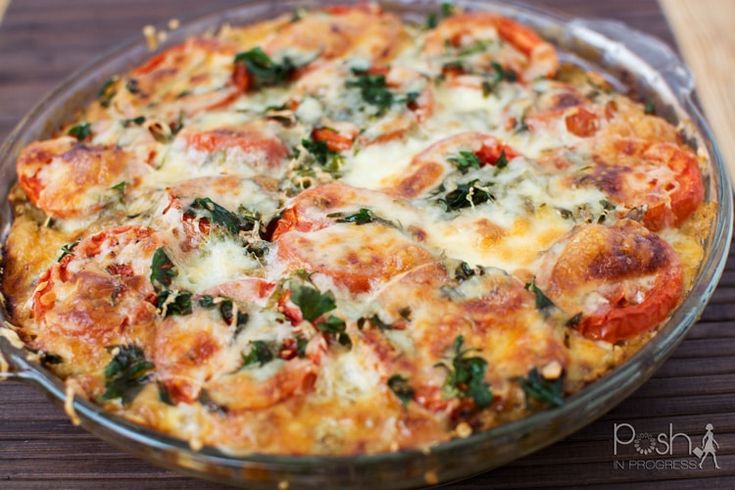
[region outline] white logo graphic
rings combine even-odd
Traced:
[[[708,423],[705,427],[705,432],[701,439],[701,447],[695,447],[690,436],[681,432],[674,432],[673,424],[668,424],[668,431],[655,434],[648,432],[637,433],[634,427],[627,423],[616,423],[613,428],[614,434],[614,455],[618,456],[622,451],[624,447],[632,445],[636,453],[640,455],[646,459],[629,459],[614,461],[615,469],[645,469],[649,470],[680,469],[703,469],[707,459],[710,455],[714,469],[720,469],[716,456],[719,445],[715,438],[713,425]],[[683,456],[679,460],[670,456]],[[669,456],[663,460],[656,456]]]
[[[702,439],[702,447],[693,448],[693,454],[700,459],[699,466],[700,470],[707,456],[711,455],[715,469],[720,469],[716,457],[716,451],[719,446],[714,437],[712,424],[707,424],[705,428],[706,432]]]

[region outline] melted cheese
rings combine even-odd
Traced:
[[[667,195],[679,189],[677,168],[655,160],[636,165],[634,142],[675,144],[675,128],[581,74],[570,82],[537,75],[557,66],[555,59],[531,59],[485,16],[450,17],[435,29],[407,26],[369,5],[335,14],[309,13],[243,28],[227,26],[218,34],[192,40],[113,82],[110,100],[90,106],[77,120],[91,123],[92,135],[84,144],[116,155],[130,164],[103,183],[78,187],[62,157],[77,142],[68,137],[49,141],[43,152],[29,151],[19,159],[20,184],[40,210],[20,199],[9,240],[4,289],[16,308],[15,319],[35,350],[59,354],[64,362],[55,368],[91,400],[99,400],[106,387],[105,367],[123,346],[136,346],[153,365],[148,383],[130,404],[108,400],[104,408],[186,440],[195,448],[208,444],[232,453],[341,454],[424,448],[466,432],[468,421],[484,430],[543,408],[517,381],[534,370],[562,375],[566,393],[574,393],[618,364],[652,334],[646,333],[617,344],[584,337],[569,321],[571,314],[615,308],[601,286],[581,299],[552,309],[525,283],[550,273],[574,232],[620,225],[631,210],[645,213],[649,197],[673,205]],[[657,232],[677,253],[688,289],[704,256],[698,231],[704,229],[711,211],[678,228],[670,226]],[[455,356],[478,356],[487,362],[479,378],[501,402],[483,408],[463,384],[452,384]],[[621,286],[630,305],[643,305],[658,276],[629,274],[608,287]],[[251,73],[234,55],[260,46],[278,67],[271,73]],[[55,216],[63,202],[76,204],[75,215],[38,226],[43,211]],[[595,121],[575,130],[566,118],[585,106]],[[52,185],[61,198],[50,203],[33,196]],[[103,230],[128,225],[144,238]],[[632,203],[609,193],[625,185]],[[159,388],[178,402],[173,407],[160,401]],[[660,182],[673,184],[654,193],[649,188]],[[57,262],[62,244],[69,259]],[[543,43],[534,52],[554,51]]]

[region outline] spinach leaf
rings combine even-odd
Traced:
[[[543,403],[553,407],[558,407],[563,405],[563,392],[564,374],[555,380],[548,380],[542,377],[535,367],[529,371],[526,378],[520,379],[520,383],[527,397],[532,397]]]
[[[476,273],[474,269],[466,262],[462,261],[459,266],[455,269],[455,278],[458,282],[462,282],[473,277]]]
[[[489,95],[494,92],[501,82],[506,81],[511,83],[517,81],[517,75],[513,70],[504,68],[500,63],[493,61],[491,64],[493,72],[490,78],[483,81],[482,86],[483,96],[487,97]]]
[[[326,142],[308,138],[310,139],[302,139],[301,143],[305,150],[313,157],[315,161],[323,167],[326,172],[336,177],[339,175],[339,171],[342,164],[342,157],[339,153],[334,151],[329,148]]]
[[[188,211],[194,215],[198,211],[204,211],[214,224],[222,226],[228,231],[233,234],[237,234],[241,231],[249,231],[253,230],[257,222],[257,215],[248,212],[239,215],[228,210],[222,206],[216,203],[206,196],[205,198],[195,198]]]
[[[163,247],[159,247],[155,252],[152,259],[151,267],[150,280],[155,290],[156,289],[161,286],[166,287],[170,286],[173,278],[177,276],[177,272],[173,263],[167,255]]]
[[[487,367],[487,361],[479,356],[470,357],[466,355],[473,349],[463,349],[464,338],[460,335],[455,338],[453,345],[454,354],[451,367],[443,362],[435,365],[447,369],[447,376],[444,387],[444,393],[451,397],[467,397],[472,398],[478,408],[485,408],[489,406],[493,397],[489,385],[485,383],[484,378]]]
[[[336,337],[340,344],[347,347],[351,347],[352,343],[350,337],[345,333],[346,327],[345,321],[334,315],[331,315],[317,324],[316,327],[321,331]]]
[[[164,289],[157,294],[156,301],[156,305],[159,311],[163,311],[165,305],[165,317],[173,315],[179,315],[184,316],[192,313],[192,306],[191,301],[192,293],[185,291],[177,292],[173,292],[167,289]]]
[[[547,311],[551,307],[555,307],[554,303],[544,294],[542,290],[537,287],[535,283],[535,277],[532,281],[526,284],[525,288],[533,293],[535,297],[536,308],[542,312]]]
[[[63,245],[61,248],[61,255],[58,257],[57,262],[61,262],[64,257],[71,254],[72,253],[74,248],[79,244],[79,240],[78,240],[71,243]]]
[[[234,59],[234,64],[243,64],[251,78],[254,89],[279,85],[287,82],[297,67],[291,62],[289,58],[284,58],[282,62],[278,63],[272,60],[260,47],[256,47],[244,52],[238,53]]]
[[[106,108],[110,106],[112,100],[116,94],[116,86],[117,78],[113,77],[105,82],[102,86],[98,94],[98,99],[102,107]]]
[[[300,308],[303,316],[306,320],[313,323],[318,318],[324,314],[335,309],[336,305],[335,299],[333,293],[329,291],[322,293],[316,289],[305,285],[292,285],[291,292],[290,300]]]
[[[142,388],[150,379],[149,373],[154,367],[153,363],[146,360],[143,350],[135,345],[118,346],[118,351],[106,367],[104,372],[105,378],[105,390],[100,400],[111,400],[120,398],[123,404],[128,404],[133,401]]]
[[[251,348],[250,352],[246,355],[243,354],[243,368],[256,364],[257,364],[261,367],[274,359],[275,357],[270,347],[267,342],[260,340],[250,341]]]
[[[460,172],[464,174],[471,169],[481,167],[481,163],[477,155],[470,151],[460,151],[457,155],[446,159],[455,166]]]
[[[405,377],[398,374],[394,374],[387,381],[387,385],[405,407],[409,403],[416,393],[409,383],[409,380]]]
[[[68,131],[67,134],[74,137],[79,141],[83,141],[89,138],[92,132],[90,123],[84,122],[71,127]]]
[[[358,72],[356,79],[346,80],[346,87],[359,89],[362,99],[369,104],[375,106],[378,110],[377,116],[384,115],[394,102],[394,94],[387,88],[385,75],[372,75],[362,72]]]
[[[489,182],[480,185],[479,179],[474,179],[468,182],[458,184],[456,188],[437,200],[445,206],[445,211],[450,212],[480,204],[494,199],[494,196],[485,189],[493,184]]]

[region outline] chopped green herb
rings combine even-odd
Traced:
[[[366,224],[371,223],[375,220],[375,218],[371,210],[366,208],[361,208],[358,212],[353,214],[341,217],[336,220],[337,223],[353,223],[357,225],[362,225]],[[333,217],[337,217],[337,213],[328,216]]]
[[[117,79],[114,77],[105,82],[101,88],[98,94],[98,98],[102,107],[106,108],[110,106],[112,100],[116,94],[116,85]]]
[[[574,213],[571,211],[567,209],[561,208],[557,208],[558,211],[560,215],[563,219],[574,219]]]
[[[447,160],[455,166],[460,172],[464,174],[471,169],[481,167],[481,163],[477,155],[470,151],[460,151],[456,156],[450,157]]]
[[[198,302],[199,306],[205,308],[209,309],[213,308],[217,305],[214,301],[214,297],[210,295],[203,295],[203,296],[199,298]]]
[[[40,356],[40,360],[41,364],[46,365],[56,365],[60,364],[64,362],[63,358],[59,355],[48,352],[42,352]]]
[[[209,412],[224,415],[229,412],[229,408],[212,400],[207,390],[201,389],[198,396],[197,400],[200,404],[203,407]]]
[[[165,289],[156,294],[156,305],[159,311],[163,312],[165,307],[165,312],[164,317],[175,315],[185,316],[192,313],[192,306],[191,301],[192,293],[185,291],[175,292]]]
[[[318,163],[329,173],[336,176],[338,173],[342,163],[342,156],[337,152],[331,150],[326,143],[327,142],[310,139],[302,139],[301,144]]]
[[[163,403],[170,406],[175,406],[176,404],[172,398],[168,389],[164,383],[158,381],[157,384],[159,400]]]
[[[458,184],[455,190],[449,192],[437,200],[445,206],[445,211],[449,212],[480,204],[488,201],[494,199],[494,196],[485,189],[493,183],[478,184],[479,180],[475,179],[468,182]]]
[[[126,88],[130,94],[139,94],[140,92],[139,84],[137,79],[131,78],[127,80],[126,84]]]
[[[335,309],[336,305],[333,293],[330,291],[323,293],[316,289],[305,285],[292,285],[290,300],[300,308],[303,316],[306,320],[313,323],[318,318],[324,314]]]
[[[358,88],[364,101],[374,106],[378,109],[378,116],[385,114],[394,102],[394,94],[387,88],[385,75],[380,75],[360,74],[356,79],[346,81],[346,88]]]
[[[126,181],[122,181],[112,187],[109,189],[117,191],[121,193],[124,193],[127,185],[128,184]]]
[[[75,137],[79,141],[83,141],[89,138],[92,132],[90,123],[85,122],[73,126],[69,129],[67,135]]]
[[[147,120],[144,116],[138,116],[138,117],[127,119],[123,119],[122,122],[123,127],[127,128],[134,124],[140,126]]]
[[[135,345],[119,346],[117,352],[105,368],[105,390],[100,400],[111,400],[120,398],[123,404],[127,404],[133,401],[145,384],[150,380],[149,371],[153,369],[154,365],[146,359],[143,350]]]
[[[195,198],[188,211],[196,214],[196,211],[206,211],[213,224],[222,226],[232,234],[236,234],[242,231],[249,231],[253,230],[258,220],[255,214],[248,212],[239,215],[230,211],[208,198]]]
[[[61,262],[62,259],[66,256],[72,253],[73,249],[79,244],[79,240],[78,240],[71,243],[63,245],[61,248],[61,255],[58,257],[57,262]]]
[[[648,98],[645,102],[644,110],[645,114],[650,115],[656,115],[656,111],[657,112],[655,103],[652,99]]]
[[[582,318],[582,313],[580,312],[571,317],[566,321],[565,325],[569,327],[576,327],[580,322]]]
[[[392,330],[394,327],[394,325],[386,322],[381,319],[378,314],[374,314],[369,317],[362,317],[358,319],[357,324],[358,328],[363,328],[366,322],[368,322],[375,327],[382,331],[388,330]]]
[[[399,309],[398,312],[399,314],[404,320],[409,321],[411,320],[411,314],[412,312],[410,307],[406,306]]]
[[[484,52],[493,41],[487,40],[477,40],[469,45],[460,48],[456,55],[463,57],[479,53]]]
[[[508,160],[505,151],[505,149],[503,149],[500,154],[494,165],[497,169],[501,169],[505,168],[508,164]]]
[[[609,201],[605,199],[599,201],[604,210],[609,211],[616,210],[617,206]]]
[[[493,397],[488,384],[484,380],[485,373],[487,368],[487,361],[479,356],[470,357],[466,355],[474,349],[463,349],[464,338],[460,335],[454,339],[452,365],[450,366],[443,362],[437,364],[436,366],[444,368],[448,371],[443,390],[448,397],[467,397],[472,398],[478,408],[485,408],[489,406]]]
[[[300,335],[297,335],[296,337],[297,353],[299,358],[304,358],[306,355],[306,348],[308,344],[308,340],[304,337]]]
[[[234,314],[236,307],[230,299],[225,299],[220,304],[219,310],[222,317],[226,324],[231,325],[233,324]],[[249,315],[247,313],[237,310],[236,320],[235,325],[238,331],[243,328],[249,319]]]
[[[448,1],[442,2],[442,3],[440,7],[441,9],[441,15],[444,17],[448,17],[454,14],[455,10],[455,7],[452,2]]]
[[[455,278],[458,282],[462,282],[472,277],[476,274],[474,268],[470,267],[468,263],[463,261],[455,270]]]
[[[252,365],[257,364],[261,367],[274,359],[275,357],[270,347],[267,342],[260,340],[250,341],[251,349],[247,355],[243,355],[243,367],[247,367]]]
[[[555,380],[548,380],[542,377],[535,367],[529,371],[526,378],[521,378],[520,383],[527,397],[531,397],[552,407],[558,407],[563,405],[563,387],[564,377],[563,375]]]
[[[548,311],[548,308],[555,306],[553,302],[539,289],[535,283],[535,277],[533,280],[525,285],[525,288],[533,293],[535,297],[535,303],[537,309],[543,312]]]
[[[239,53],[235,56],[234,63],[239,64],[243,64],[251,78],[254,88],[268,87],[282,84],[288,81],[290,77],[296,68],[289,58],[284,58],[281,63],[277,63],[273,60],[259,47],[255,47],[248,51]]]
[[[345,333],[346,327],[345,321],[334,315],[331,315],[316,325],[319,330],[325,333],[336,337],[341,345],[348,347],[352,345],[351,338]]]
[[[405,407],[409,403],[416,393],[409,383],[409,380],[405,377],[396,373],[387,380],[387,385]]]
[[[513,70],[504,68],[500,63],[493,61],[491,64],[493,71],[492,75],[487,79],[483,81],[482,86],[483,96],[486,97],[495,91],[502,81],[512,82],[510,83],[517,81],[517,75]]]
[[[152,260],[151,267],[150,280],[155,289],[161,286],[166,287],[170,286],[173,278],[177,276],[177,272],[173,263],[167,255],[162,246],[155,251]]]

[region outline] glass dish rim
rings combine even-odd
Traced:
[[[732,209],[731,188],[725,165],[708,124],[692,99],[692,87],[676,86],[678,102],[696,125],[701,137],[710,144],[710,162],[713,178],[717,177],[717,215],[711,235],[711,243],[689,294],[672,316],[640,350],[613,370],[567,399],[562,407],[537,413],[489,430],[437,444],[429,451],[434,455],[447,453],[485,441],[497,440],[547,424],[573,414],[593,399],[608,401],[615,396],[605,394],[626,378],[639,374],[643,365],[649,362],[659,364],[670,353],[697,319],[714,289],[724,268],[732,230]],[[239,466],[249,463],[262,463],[304,468],[322,464],[368,464],[376,462],[400,463],[422,451],[412,450],[352,455],[288,455],[256,453],[241,455],[230,455],[214,448],[192,449],[187,442],[147,428],[106,412],[96,405],[85,400],[74,399],[74,409],[77,415],[123,437],[156,449],[184,453],[194,459],[227,466]],[[145,42],[136,36],[94,59],[68,76],[37,103],[19,122],[0,148],[0,162],[12,157],[12,147],[18,142],[29,125],[44,111],[44,106],[69,95],[70,86],[97,71],[107,57],[121,56]],[[7,358],[19,377],[33,382],[53,397],[61,401],[65,399],[64,385],[54,374],[28,358],[26,350],[13,347],[7,339],[0,337],[0,352]],[[259,5],[273,7],[273,2],[249,0],[235,7],[205,14],[182,23],[182,28],[193,29],[225,14]],[[514,10],[566,22],[580,19],[545,8],[515,2],[509,7]],[[505,12],[504,4],[498,1],[484,2],[468,0],[454,3],[476,9],[487,9]],[[673,55],[681,70],[688,72],[683,62]],[[417,3],[438,7],[439,0]],[[283,2],[288,5],[313,4],[313,2]],[[386,4],[406,4],[411,2],[400,1]],[[651,37],[626,28],[645,37]]]

